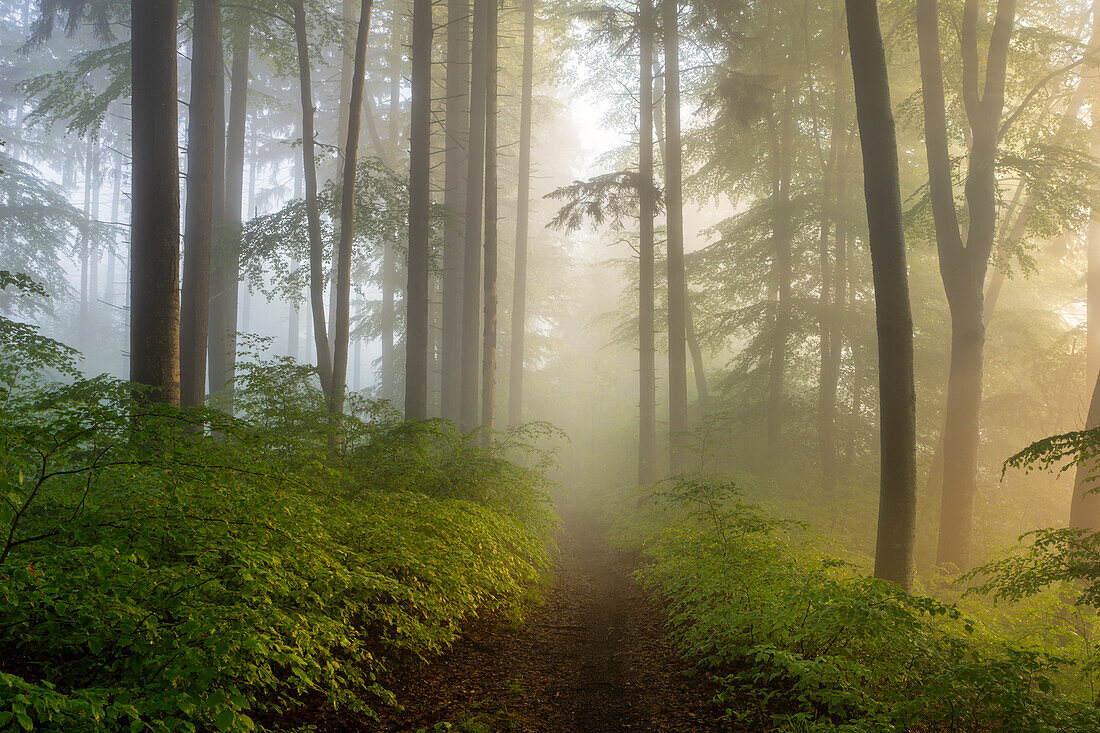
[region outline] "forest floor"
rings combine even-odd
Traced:
[[[608,546],[603,530],[594,520],[578,513],[568,513],[558,534],[553,581],[544,604],[536,608],[519,628],[488,620],[474,623],[445,655],[427,662],[404,666],[382,683],[396,692],[403,709],[383,712],[382,722],[353,721],[334,712],[307,721],[321,731],[388,731],[449,730],[482,733],[517,731],[596,733],[619,731],[682,733],[730,729],[716,723],[723,710],[713,701],[714,688],[702,674],[693,676],[668,639],[664,617],[629,575],[635,563]]]

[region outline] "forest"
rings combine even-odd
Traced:
[[[1010,732],[1100,732],[1100,0],[0,0],[0,731],[315,731]]]

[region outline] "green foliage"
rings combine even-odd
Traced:
[[[655,500],[622,521],[639,521],[644,530],[629,541],[642,543],[648,563],[637,573],[642,582],[664,602],[683,651],[713,675],[732,718],[754,730],[844,731],[939,730],[1088,731],[1100,726],[1100,712],[1090,703],[1073,701],[1058,692],[1057,677],[1074,664],[1069,658],[1001,642],[954,606],[931,598],[906,594],[891,584],[861,575],[851,566],[790,539],[789,532],[797,527],[740,501],[736,486],[693,478],[666,485],[650,495]]]
[[[155,408],[134,399],[129,384],[104,377],[51,383],[33,357],[42,344],[15,338],[12,348],[24,350],[23,368],[0,371],[0,611],[0,727],[52,730],[252,731],[308,695],[339,707],[368,712],[374,701],[392,698],[380,682],[390,660],[439,652],[454,640],[463,621],[480,613],[519,613],[545,569],[549,520],[543,475],[472,447],[453,428],[434,422],[403,424],[383,405],[359,402],[359,412],[341,424],[341,451],[326,449],[330,429],[312,370],[284,360],[246,364],[237,390],[243,417]]]

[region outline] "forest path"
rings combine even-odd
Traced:
[[[402,671],[395,683],[404,710],[386,716],[381,731],[432,730],[436,722],[455,723],[453,730],[602,733],[612,731],[695,732],[724,729],[714,723],[722,711],[711,701],[714,691],[705,678],[685,676],[688,667],[669,643],[662,616],[631,577],[632,562],[609,547],[603,529],[591,518],[579,512],[566,512],[558,540],[553,586],[544,605],[536,609],[521,629],[508,629],[490,621],[474,625],[446,656]]]

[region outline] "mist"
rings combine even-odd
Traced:
[[[1079,0],[513,0],[0,0],[0,730],[318,731],[1096,730],[1100,576],[1100,4]]]

